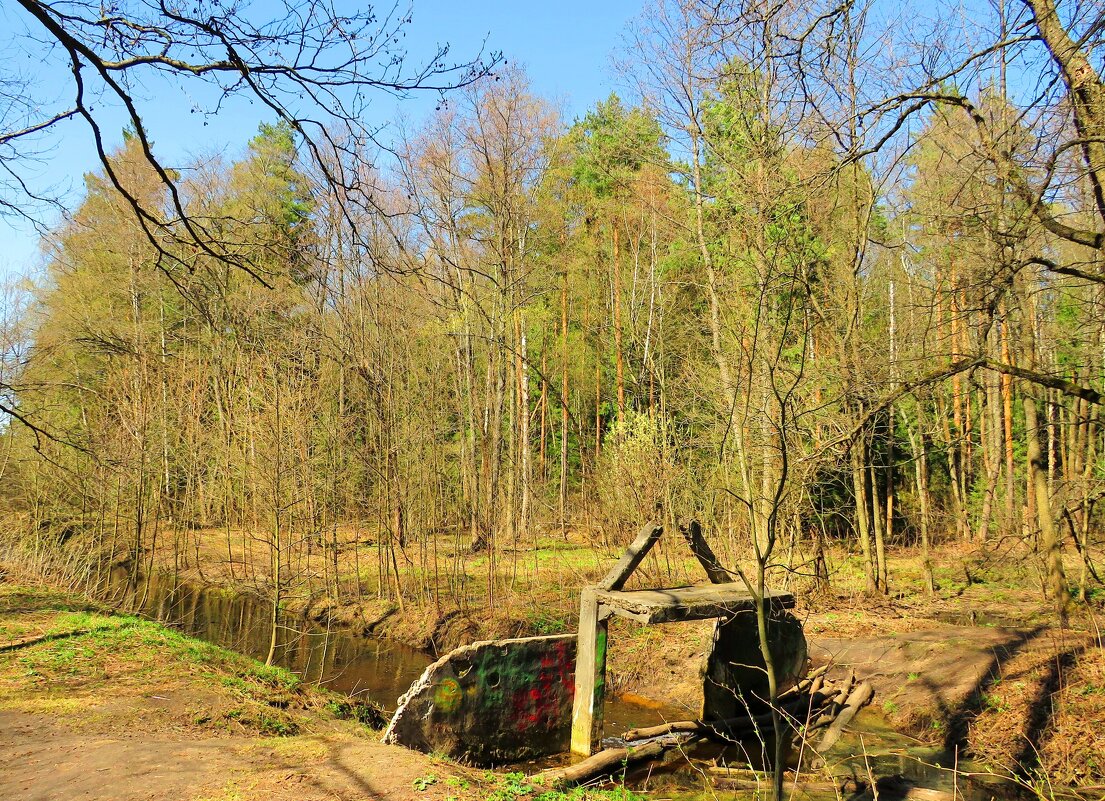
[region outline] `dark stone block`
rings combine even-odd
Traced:
[[[755,711],[763,708],[769,696],[767,676],[759,638],[755,612],[743,611],[717,623],[714,634],[714,646],[706,662],[704,688],[703,720],[723,720],[744,716],[750,708]],[[768,621],[768,636],[771,652],[777,671],[779,692],[787,689],[805,674],[807,665],[807,645],[800,621],[791,614],[782,610],[774,610]]]

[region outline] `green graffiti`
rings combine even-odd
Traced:
[[[488,652],[478,664],[474,665],[475,681],[469,692],[475,696],[478,707],[483,710],[495,710],[505,708],[519,688],[530,687],[536,683],[538,675],[533,656],[529,653],[505,654]]]
[[[451,713],[455,711],[460,704],[463,697],[463,692],[458,681],[453,678],[446,678],[437,686],[434,696],[434,707],[446,713]]]
[[[596,670],[602,672],[605,667],[607,640],[607,632],[601,629],[596,633],[595,656],[595,664]]]
[[[600,698],[604,690],[605,680],[606,652],[607,644],[607,632],[604,627],[596,631],[595,646],[595,690],[596,698]]]

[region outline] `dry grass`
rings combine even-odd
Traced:
[[[1105,784],[1105,654],[1099,644],[1083,653],[1074,666],[1065,672],[1058,692],[1054,698],[1053,716],[1047,737],[1040,748],[1039,757],[1040,768],[1053,782],[1063,785],[1083,786]]]
[[[1020,766],[1021,772],[1027,773],[1038,763],[1041,749],[1056,738],[1054,703],[1064,686],[1074,679],[1071,668],[1083,660],[1094,639],[1086,632],[1048,629],[1029,639],[1012,655],[995,666],[985,685],[980,688],[972,700],[979,710],[969,722],[967,738],[971,751],[994,766]]]

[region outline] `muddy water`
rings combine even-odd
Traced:
[[[861,711],[854,722],[853,731],[844,737],[841,745],[856,756],[843,759],[834,768],[834,773],[858,778],[899,776],[916,785],[945,792],[962,801],[980,801],[1009,800],[1029,797],[1021,786],[993,774],[981,766],[938,748],[921,744],[895,730],[875,705]]]
[[[433,661],[430,655],[387,639],[359,636],[344,630],[331,629],[284,616],[280,621],[275,662],[306,680],[338,692],[370,699],[390,711],[395,709],[397,700]],[[261,660],[267,657],[271,635],[271,606],[254,596],[175,582],[168,575],[152,576],[141,603],[135,603],[136,592],[127,588],[127,574],[121,570],[112,575],[112,599],[148,618],[157,620],[192,636]],[[608,699],[605,709],[606,733],[614,737],[630,728],[685,718],[687,713],[659,705],[646,705],[619,699]],[[137,597],[143,597],[143,582],[139,582]]]

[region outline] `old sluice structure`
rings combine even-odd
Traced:
[[[685,587],[623,590],[632,574],[665,532],[660,524],[648,523],[603,580],[581,591],[580,624],[577,634],[480,642],[454,650],[433,663],[402,698],[383,739],[427,752],[441,753],[476,764],[501,764],[567,751],[586,757],[602,737],[609,619],[617,616],[648,625],[715,619],[713,645],[704,664],[702,722],[724,721],[767,703],[768,695],[765,662],[761,651],[756,616],[757,601],[744,582],[730,582],[731,574],[721,567],[695,521],[680,530],[709,582]],[[795,605],[791,593],[767,591],[763,600],[769,615],[769,645],[780,689],[790,686],[805,672],[808,657],[800,623],[787,611]]]

